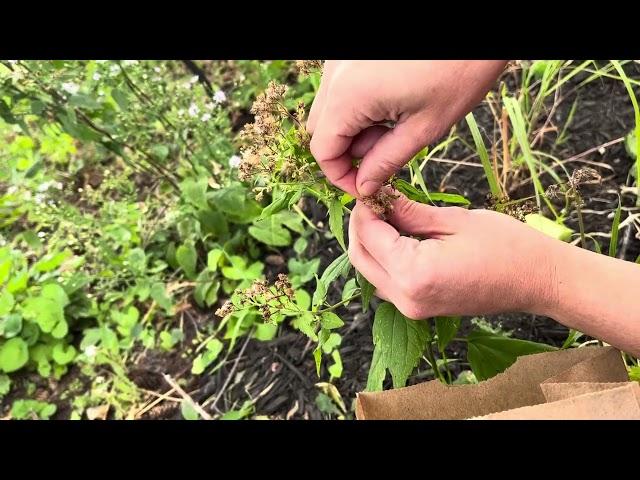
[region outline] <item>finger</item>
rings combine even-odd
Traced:
[[[387,221],[401,232],[411,235],[417,235],[432,238],[440,238],[455,233],[463,215],[467,213],[466,210],[456,207],[436,207],[409,200],[408,198],[398,192],[394,192],[398,197],[392,203],[392,210],[387,216]]]
[[[423,122],[414,116],[390,129],[380,138],[364,157],[357,172],[356,185],[358,192],[361,196],[369,196],[375,194],[386,180],[398,172],[416,154],[428,143],[425,135]]]
[[[375,143],[390,129],[384,126],[376,125],[377,126],[372,126],[364,130],[353,139],[350,149],[350,153],[353,158],[363,158],[367,153],[375,144]]]
[[[357,196],[357,190],[355,184],[357,170],[352,164],[352,157],[349,152],[354,137],[371,125],[373,121],[365,115],[357,113],[358,101],[353,94],[349,95],[331,90],[327,94],[325,105],[315,127],[314,133],[310,145],[311,152],[329,181],[353,196]],[[346,87],[341,86],[342,92],[349,91]]]
[[[382,290],[386,285],[390,284],[391,280],[388,274],[361,244],[361,240],[356,229],[353,221],[349,222],[349,244],[348,253],[350,261],[356,270],[360,272],[369,282],[377,288]]]
[[[351,214],[350,226],[357,234],[361,244],[379,264],[385,271],[392,275],[399,269],[398,265],[404,263],[400,260],[404,257],[414,255],[420,241],[401,236],[395,228],[381,219],[366,205],[358,200]]]
[[[322,76],[320,86],[311,107],[306,124],[306,128],[309,133],[313,135],[318,118],[324,106],[327,91],[331,82],[332,76],[338,62],[339,61],[326,61],[323,66]]]

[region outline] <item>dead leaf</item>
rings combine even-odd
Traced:
[[[105,420],[108,414],[110,406],[108,405],[104,405],[93,407],[91,407],[86,410],[86,413],[88,420]]]

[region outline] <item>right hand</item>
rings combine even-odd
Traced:
[[[506,61],[326,61],[319,91],[310,112],[307,127],[312,136],[311,151],[329,181],[355,197],[372,195],[393,175],[424,147],[442,137],[448,129],[476,106],[490,89],[505,66]],[[390,129],[376,124],[387,121],[395,122],[395,127]],[[363,158],[359,168],[352,167],[352,158]]]

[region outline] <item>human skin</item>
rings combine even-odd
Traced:
[[[457,122],[483,99],[505,67],[507,61],[465,60],[446,61],[327,61],[324,66],[320,87],[311,109],[306,126],[312,135],[311,152],[330,182],[356,197],[372,195],[387,180],[425,146],[439,139]],[[395,122],[395,128],[387,128],[379,124],[388,121]],[[352,166],[352,158],[362,158],[358,169]]]
[[[401,196],[394,201],[392,213],[384,221],[359,200],[352,211],[349,228],[349,257],[352,263],[376,288],[376,295],[393,303],[407,317],[418,320],[440,315],[471,315],[518,311],[551,317],[568,327],[581,331],[636,356],[640,356],[640,310],[638,303],[640,280],[640,265],[594,253],[552,238],[507,215],[487,210],[468,210],[457,207],[435,207],[413,202]]]

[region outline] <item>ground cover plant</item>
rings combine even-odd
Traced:
[[[353,418],[352,401],[357,391],[395,388],[434,378],[447,383],[470,383],[488,378],[507,368],[519,355],[598,342],[547,319],[517,314],[472,318],[407,319],[394,305],[376,300],[371,284],[349,265],[345,227],[353,199],[326,182],[311,154],[304,120],[320,82],[321,61],[128,61],[1,61],[0,68],[0,416],[6,418],[206,418]],[[640,262],[640,197],[638,193],[640,118],[636,97],[640,86],[640,65],[633,61],[513,61],[485,101],[437,143],[420,152],[390,184],[413,200],[428,204],[497,209],[578,247]],[[367,201],[383,215],[387,204],[383,192]],[[640,378],[637,360],[625,355],[631,379]]]

